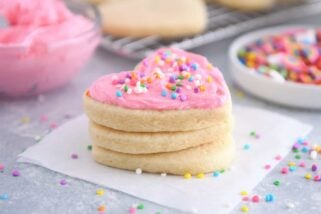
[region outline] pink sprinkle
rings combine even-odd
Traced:
[[[275,160],[281,160],[282,158],[282,156],[281,155],[277,155],[275,158]]]
[[[260,139],[260,135],[256,134],[258,135],[255,135],[256,140],[257,139]]]
[[[40,121],[43,122],[47,122],[48,120],[48,116],[47,115],[43,115],[40,117]]]
[[[50,128],[53,129],[57,128],[58,126],[58,124],[54,122],[53,121],[50,125]]]
[[[288,168],[287,167],[283,167],[281,170],[282,175],[283,174],[287,174],[288,172]]]
[[[76,154],[72,154],[71,157],[73,159],[78,159],[78,155]]]
[[[67,181],[63,179],[60,181],[60,184],[64,186],[65,185],[67,184]]]
[[[304,162],[302,162],[298,165],[301,167],[305,167],[306,166]]]
[[[268,170],[272,167],[270,166],[272,165],[268,164],[263,167],[267,170]]]
[[[260,201],[260,197],[258,195],[254,195],[252,198],[252,202],[257,203]]]
[[[249,201],[249,197],[247,196],[245,196],[241,199],[244,201]]]
[[[321,176],[320,175],[316,175],[314,178],[314,182],[315,181],[317,182],[321,180]]]
[[[0,171],[3,171],[4,169],[4,165],[0,164]]]
[[[305,146],[307,146],[309,144],[306,140],[303,144]]]
[[[118,80],[117,79],[113,79],[112,81],[112,85],[117,85],[118,84]]]
[[[20,172],[17,170],[13,170],[12,172],[12,176],[16,177],[20,176]]]
[[[130,207],[129,210],[129,214],[136,214],[136,208],[134,207]]]

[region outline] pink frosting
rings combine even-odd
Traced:
[[[19,45],[30,46],[41,43],[45,45],[54,42],[75,37],[89,30],[94,25],[84,17],[71,13],[61,0],[2,0],[0,3],[0,13],[8,22],[9,26],[5,28],[0,28],[0,46]]]
[[[221,72],[210,64],[205,57],[191,53],[176,49],[169,48],[167,49],[161,49],[139,63],[133,71],[126,71],[115,74],[110,74],[102,77],[93,83],[89,90],[89,96],[97,101],[132,109],[146,109],[159,110],[182,109],[195,109],[199,108],[203,109],[216,108],[222,106],[231,97]]]

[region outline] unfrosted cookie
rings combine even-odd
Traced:
[[[265,10],[271,8],[275,5],[276,1],[277,0],[212,0],[227,7],[229,7],[235,9],[247,11],[254,11]]]
[[[235,153],[234,143],[230,135],[228,135],[219,142],[211,143],[176,152],[172,152],[153,154],[143,154],[135,155],[116,152],[93,145],[93,150],[92,150],[94,159],[99,163],[109,166],[122,169],[133,170],[139,168],[146,172],[159,173],[166,173],[178,175],[182,175],[185,173],[197,174],[198,173],[205,173],[228,168],[231,164]]]
[[[84,104],[85,110],[89,118],[100,125],[119,130],[130,132],[144,132],[185,131],[202,129],[206,128],[230,121],[231,113],[231,100],[228,88],[219,70],[211,65],[206,58],[199,55],[190,53],[175,49],[160,49],[149,57],[145,59],[132,71],[124,72],[104,76],[93,83],[92,85],[84,95]]]
[[[131,36],[129,37],[135,37],[158,36],[164,38],[171,38],[194,35],[200,33],[205,29],[207,17],[206,16],[206,8],[205,3],[201,0],[123,0],[119,1],[111,1],[99,6],[103,19],[103,32],[116,36],[123,37]]]
[[[233,121],[228,121],[225,123],[219,123],[208,128],[193,131],[179,132],[167,132],[145,133],[130,132],[120,131],[102,126],[90,121],[89,131],[94,144],[100,147],[110,150],[123,153],[134,154],[143,154],[152,153],[169,152],[181,150],[212,142],[221,142],[225,138],[226,134],[231,132]]]

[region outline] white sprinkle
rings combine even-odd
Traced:
[[[286,204],[286,207],[289,209],[291,209],[295,207],[296,206],[292,203],[290,202]]]
[[[317,155],[318,155],[316,151],[313,150],[310,154],[310,158],[313,160],[316,160],[317,159]]]
[[[131,94],[132,93],[132,89],[130,88],[128,88],[127,93],[127,94]]]
[[[195,79],[201,80],[202,78],[203,77],[199,74],[196,74],[195,77]]]
[[[162,178],[163,177],[166,177],[167,175],[167,173],[161,173]]]
[[[142,169],[141,168],[137,168],[136,170],[136,174],[140,175],[141,173],[142,175]]]

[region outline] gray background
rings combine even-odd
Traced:
[[[97,207],[101,204],[106,204],[108,213],[128,213],[128,208],[134,203],[144,203],[145,209],[137,213],[155,213],[159,210],[163,213],[180,213],[179,211],[157,205],[114,190],[106,189],[104,196],[96,196],[97,185],[68,177],[37,166],[26,164],[19,164],[15,162],[18,154],[36,143],[35,136],[46,134],[49,128],[48,123],[39,122],[40,116],[44,114],[49,116],[50,121],[62,124],[67,121],[69,116],[73,117],[83,113],[81,97],[84,90],[91,82],[103,74],[132,68],[136,62],[116,56],[99,48],[91,61],[70,84],[58,90],[46,94],[40,98],[25,98],[18,100],[0,100],[0,163],[6,166],[4,173],[0,173],[0,195],[6,193],[11,197],[8,201],[0,201],[0,214],[15,213],[97,213]],[[320,183],[304,181],[303,177],[306,170],[300,169],[294,173],[284,176],[280,175],[280,170],[289,160],[295,160],[292,152],[257,186],[253,192],[260,195],[272,193],[276,196],[276,202],[269,203],[250,204],[250,213],[321,213],[321,188]],[[268,103],[247,94],[244,98],[237,96],[236,90],[232,89],[234,103],[262,108],[288,115],[315,126],[314,130],[308,138],[311,143],[321,143],[321,111],[312,111],[286,108],[274,104]],[[227,51],[232,39],[229,39],[192,50],[205,56],[222,70],[229,85],[233,86],[228,69]],[[321,15],[304,19],[294,20],[290,23],[301,24],[319,24],[318,20],[321,20]],[[14,169],[19,169],[21,177],[12,177],[10,172]],[[20,119],[26,116],[30,118],[30,123],[22,124]],[[60,186],[59,181],[64,178],[69,182],[66,186]],[[276,187],[272,184],[274,180],[278,180],[282,183],[280,187]],[[290,202],[296,206],[292,209],[287,209],[286,204]],[[239,213],[240,205],[234,209],[234,213]],[[277,147],[277,142],[272,145]],[[197,200],[197,193],[194,199]],[[215,210],[209,212],[216,213]]]

